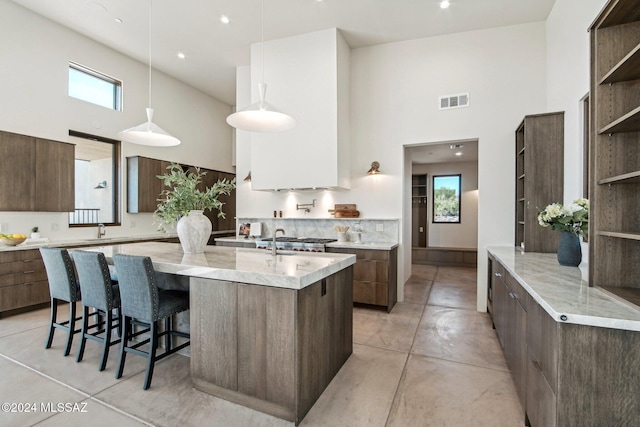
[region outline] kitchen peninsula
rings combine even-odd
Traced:
[[[87,250],[102,251],[109,260],[115,253],[150,256],[156,271],[188,278],[190,290],[191,376],[195,388],[222,398],[292,421],[297,425],[307,413],[352,352],[353,255],[318,253],[284,253],[274,256],[269,252],[254,249],[207,246],[203,254],[183,254],[180,244],[170,243],[147,242],[93,247]]]

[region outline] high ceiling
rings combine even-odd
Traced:
[[[349,45],[354,48],[459,32],[545,20],[556,0],[450,0],[451,6],[447,9],[440,9],[438,0],[264,0],[264,40],[287,37],[330,28],[339,28]],[[153,67],[182,81],[231,105],[235,104],[235,66],[249,65],[250,45],[261,40],[260,21],[261,0],[153,0],[152,8],[151,59]],[[18,4],[142,62],[149,63],[149,0],[11,0]],[[224,24],[220,20],[221,15],[229,16],[230,24]],[[177,52],[184,52],[186,59],[178,59]]]

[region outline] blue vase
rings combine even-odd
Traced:
[[[565,266],[577,267],[581,263],[582,257],[581,245],[578,235],[567,231],[562,231],[557,253],[557,259],[560,265]]]

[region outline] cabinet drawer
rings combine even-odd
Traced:
[[[388,305],[388,284],[375,282],[354,280],[353,285],[353,298],[354,302],[377,305]]]
[[[366,282],[373,282],[388,283],[389,279],[389,266],[388,262],[375,260],[363,259],[358,259],[354,267],[354,280]]]
[[[41,260],[26,260],[4,263],[1,264],[0,278],[1,277],[8,274],[23,273],[27,273],[44,272],[45,270],[43,261]]]
[[[556,404],[557,406],[556,396],[545,378],[539,365],[527,358],[527,376],[526,399],[526,406],[525,411],[532,427],[556,427]]]
[[[50,300],[48,282],[46,281],[39,281],[31,283],[13,286],[9,286],[0,288],[0,311],[10,310],[29,306],[44,303]]]
[[[352,254],[356,255],[357,260],[378,260],[385,261],[389,260],[389,255],[390,251],[386,250],[378,250],[356,249],[334,248],[327,248],[327,252],[339,253]]]
[[[47,276],[45,271],[35,271],[31,272],[21,272],[10,274],[4,274],[0,275],[0,287],[10,286],[17,285],[39,281],[47,281]]]
[[[41,260],[41,258],[39,250],[14,250],[12,251],[0,251],[0,263],[5,263],[21,261],[28,260]],[[0,271],[4,271],[3,269]]]

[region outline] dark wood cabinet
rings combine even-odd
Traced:
[[[0,252],[0,312],[4,312],[49,302],[49,291],[47,277],[43,262],[40,255],[39,250],[15,250],[13,251]]]
[[[32,211],[55,212],[74,212],[75,198],[75,146],[71,144],[6,132],[0,132],[0,211]]]
[[[137,156],[127,157],[127,213],[152,213],[156,210],[159,198],[164,186],[161,180],[157,176],[164,174],[171,162]],[[203,213],[212,221],[212,231],[219,231],[226,230],[235,231],[236,202],[235,197],[235,189],[229,196],[221,195],[218,199],[224,203],[223,211],[227,217],[218,219],[218,211],[207,210]],[[200,168],[201,171],[206,172],[200,185],[201,190],[210,187],[220,179],[235,179],[235,174]],[[191,172],[195,172],[195,166],[182,165]]]
[[[428,232],[427,213],[427,175],[412,175],[412,247],[426,247],[427,245]]]
[[[343,248],[334,248],[328,247],[326,252],[356,254],[356,264],[354,265],[353,282],[353,302],[384,307],[389,313],[397,301],[397,248],[389,250],[351,249]]]
[[[164,188],[162,181],[156,177],[165,173],[170,162],[138,156],[127,157],[127,213],[152,213],[156,210],[160,194]]]
[[[557,112],[547,114],[527,115],[517,129],[515,135],[516,142],[515,147],[516,166],[515,223],[515,246],[523,245],[526,252],[556,252],[560,234],[538,224],[537,213],[553,202],[563,203],[564,173],[564,112]]]
[[[590,196],[591,200],[589,248],[590,284],[604,289],[640,307],[640,220],[638,200],[640,193],[640,8],[638,0],[618,0],[608,2],[590,29],[591,46],[590,137]]]
[[[36,166],[35,170],[36,182],[36,201],[35,210],[49,212],[73,212],[75,208],[75,146],[71,144],[35,138],[36,154]]]

